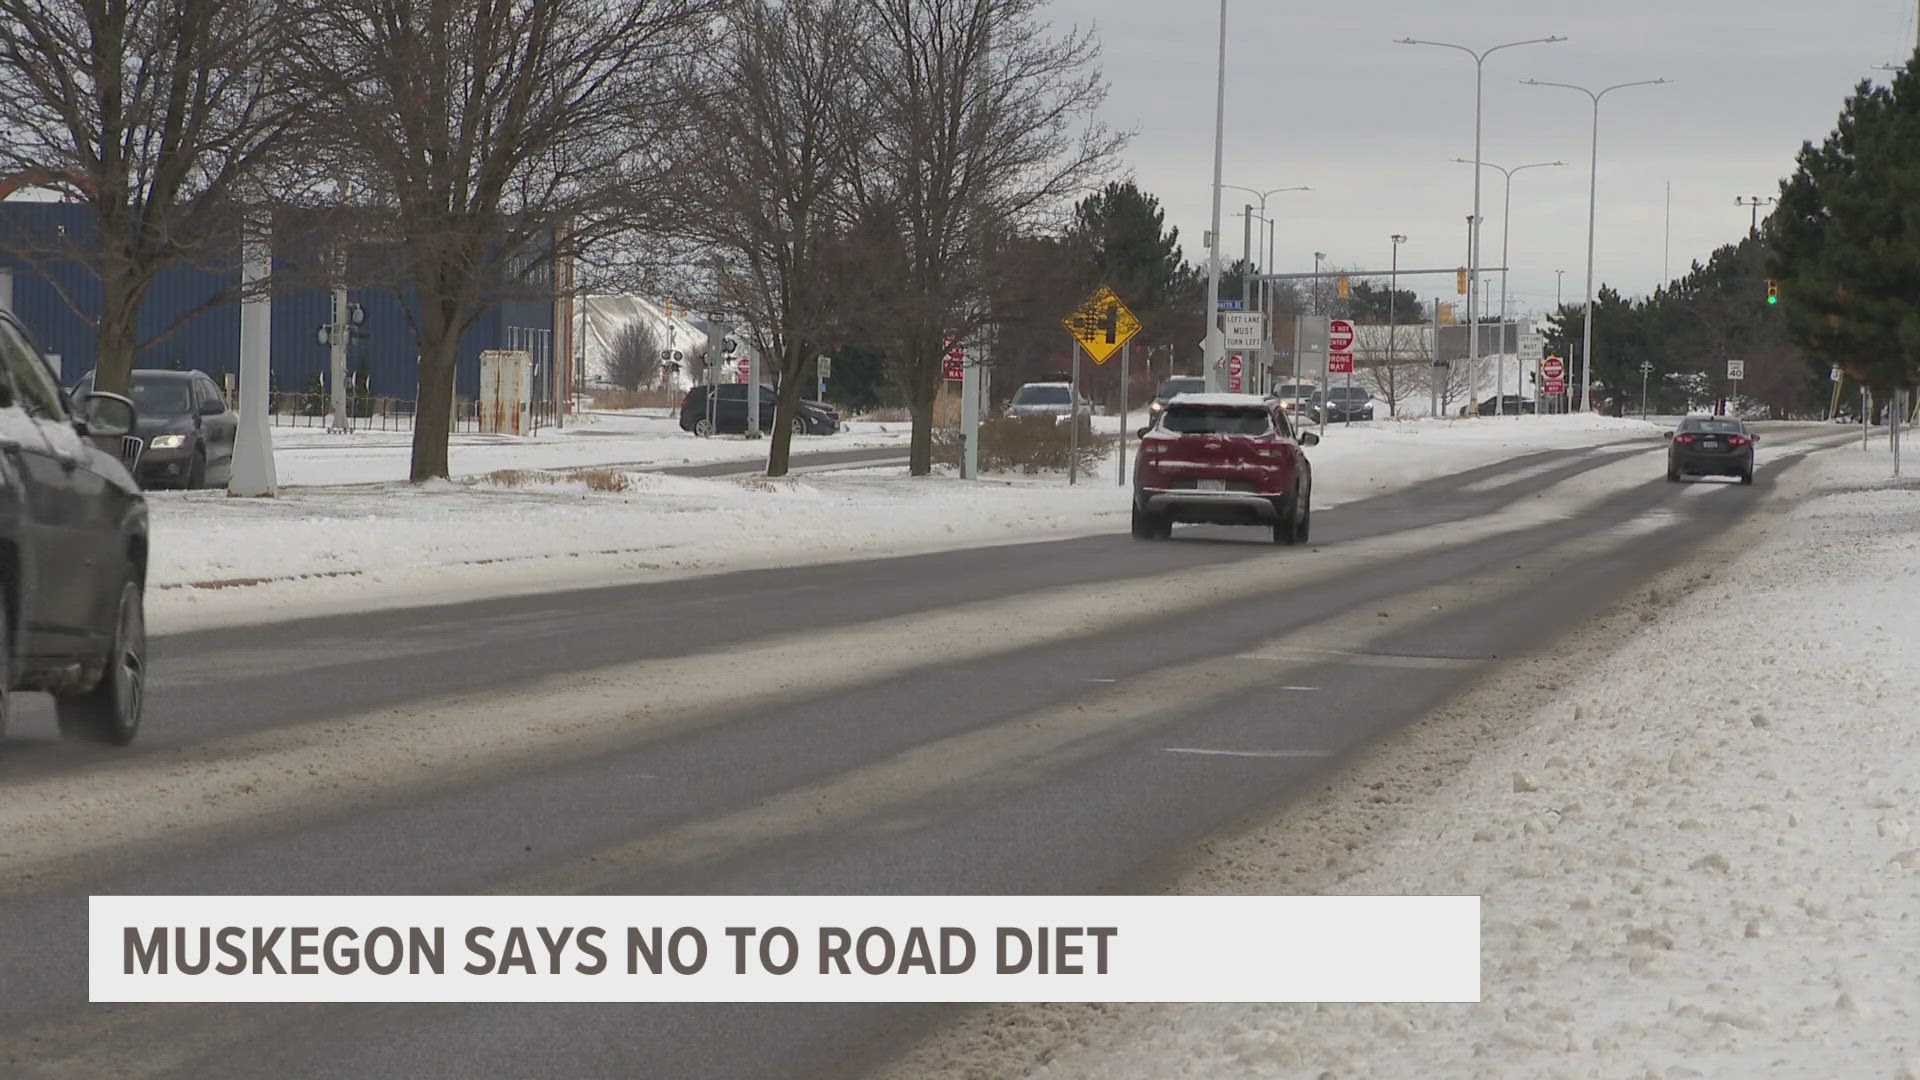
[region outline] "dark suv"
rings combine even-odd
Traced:
[[[137,370],[131,373],[130,395],[139,416],[134,434],[143,443],[134,474],[145,488],[165,486],[193,489],[224,486],[230,478],[238,424],[237,416],[212,378],[201,371]],[[75,401],[91,393],[94,375],[90,371],[72,391]]]
[[[148,549],[148,507],[119,455],[137,420],[132,401],[113,394],[95,394],[81,400],[76,414],[42,354],[12,315],[0,311],[0,731],[4,731],[11,690],[44,690],[53,694],[60,731],[69,737],[124,744],[133,740],[141,719],[146,644],[143,605]]]
[[[747,384],[695,385],[682,401],[679,424],[682,429],[701,436],[723,433],[744,433],[747,429],[748,403]],[[800,435],[832,435],[841,428],[837,411],[827,404],[809,399],[801,399],[793,424],[793,433]],[[760,430],[770,432],[775,421],[775,387],[762,384],[759,396]]]
[[[1359,386],[1333,386],[1327,391],[1325,409],[1327,422],[1348,422],[1356,420],[1371,420],[1375,418],[1371,394],[1366,388]]]

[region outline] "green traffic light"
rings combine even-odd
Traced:
[[[1778,297],[1774,295],[1769,295],[1766,302],[1770,305],[1776,305],[1778,301]]]

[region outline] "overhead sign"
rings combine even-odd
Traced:
[[[1141,330],[1141,325],[1137,318],[1121,301],[1110,287],[1103,285],[1083,302],[1081,306],[1063,320],[1064,325],[1096,364],[1102,364]]]
[[[1728,379],[1731,381],[1741,381],[1744,377],[1744,361],[1740,360],[1730,360],[1728,363]]]
[[[1348,319],[1331,319],[1328,324],[1328,372],[1333,373],[1349,373],[1353,371],[1353,348],[1356,334],[1353,325]]]
[[[1227,348],[1252,350],[1261,348],[1265,341],[1263,313],[1229,313],[1222,316],[1222,328],[1224,336],[1224,343]]]

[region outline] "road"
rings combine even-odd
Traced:
[[[1831,427],[1772,428],[1757,485],[1662,483],[1657,441],[1528,456],[1317,513],[1310,549],[1276,549],[1254,530],[1181,529],[1171,543],[1098,536],[178,635],[154,642],[147,732],[124,752],[59,743],[43,713],[26,709],[1,755],[0,1075],[26,1077],[853,1077],[951,1013],[905,1006],[87,1006],[84,975],[85,896],[99,893],[1073,893],[1151,889],[1167,861],[1205,837],[1279,804],[1354,750],[1391,735],[1512,655],[1540,648],[1719,530],[1740,522],[1808,447],[1836,441]]]

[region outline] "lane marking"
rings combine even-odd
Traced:
[[[1296,691],[1305,692],[1318,691],[1322,688],[1313,686],[1296,686],[1288,685],[1277,688],[1284,691]]]
[[[1164,752],[1198,755],[1258,758],[1323,758],[1332,756],[1332,751],[1282,750],[1236,750],[1178,747],[1167,747]]]
[[[1477,666],[1488,661],[1478,658],[1468,658],[1402,655],[1322,648],[1290,647],[1283,650],[1270,650],[1259,653],[1240,654],[1239,659],[1284,663],[1297,663],[1304,659],[1323,658],[1337,658],[1339,662],[1362,666],[1425,669],[1444,669]],[[1283,687],[1283,689],[1316,689],[1297,687]]]

